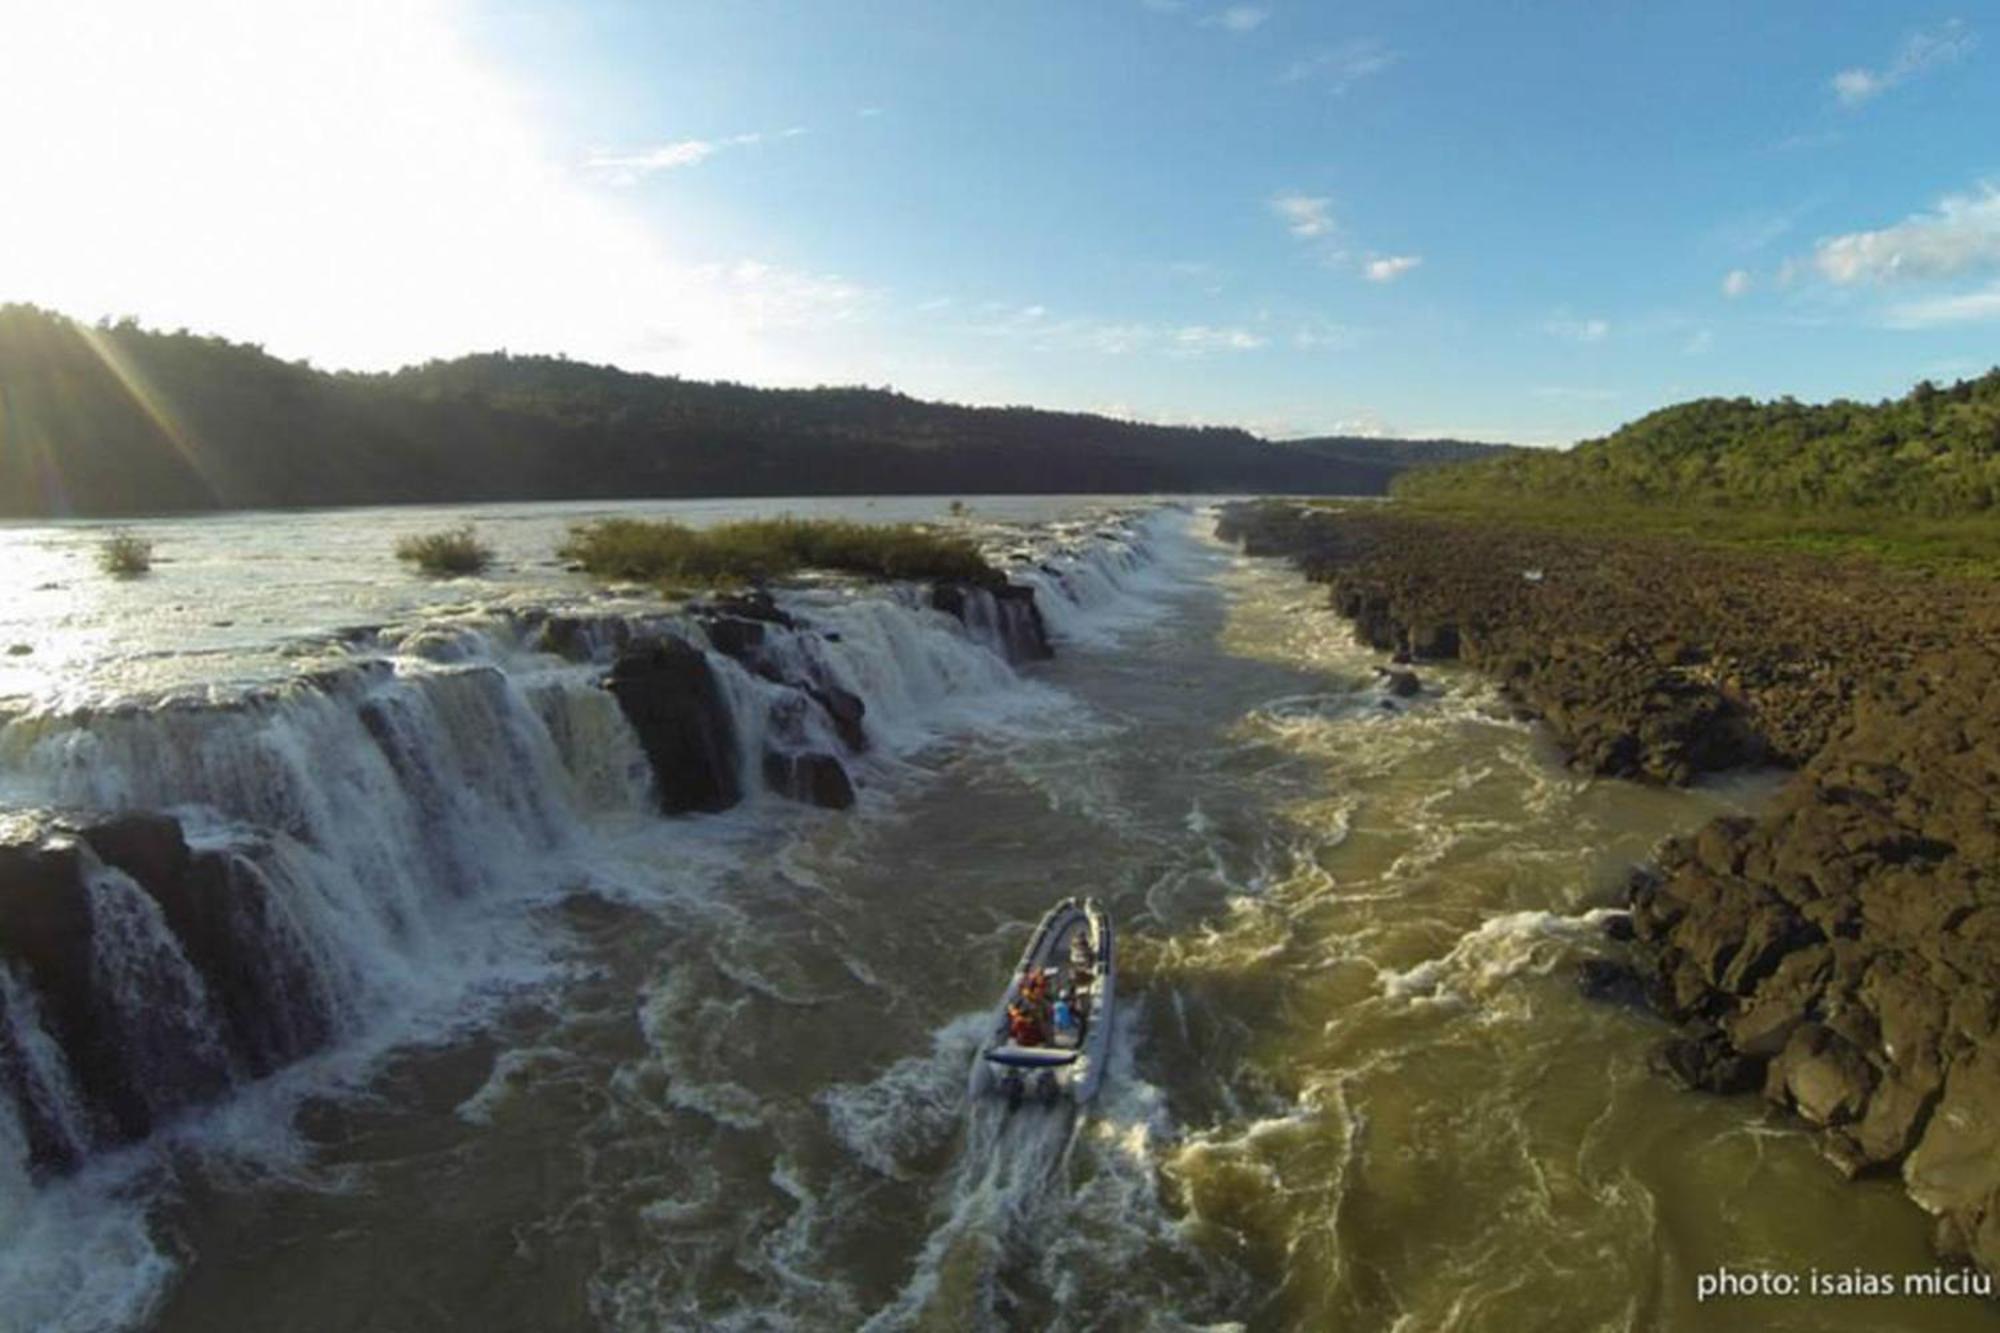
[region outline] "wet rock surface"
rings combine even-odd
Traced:
[[[659,804],[664,812],[719,811],[734,806],[743,794],[741,775],[737,771],[737,738],[729,707],[705,653],[683,640],[668,637],[618,657],[604,683],[631,724],[652,767]]]
[[[1744,765],[1771,764],[1796,771],[1760,818],[1720,820],[1667,844],[1631,884],[1631,980],[1608,966],[1578,976],[1584,992],[1622,999],[1635,983],[1678,1031],[1655,1051],[1654,1068],[1684,1086],[1726,1093],[1757,1092],[1814,1130],[1828,1159],[1847,1175],[1900,1172],[1911,1197],[1938,1216],[1941,1242],[2000,1269],[2000,588],[1846,562],[1705,547],[1673,540],[1582,538],[1352,508],[1335,513],[1268,504],[1230,507],[1220,529],[1249,552],[1293,558],[1370,645],[1408,661],[1454,659],[1491,676],[1525,712],[1542,719],[1582,771],[1669,784]]]

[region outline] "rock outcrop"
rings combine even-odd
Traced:
[[[1490,674],[1523,709],[1544,719],[1580,769],[1667,784],[1750,763],[1791,767],[1796,773],[1759,818],[1720,820],[1665,845],[1632,882],[1629,963],[1652,1005],[1678,1027],[1654,1054],[1657,1069],[1691,1088],[1760,1094],[1813,1128],[1827,1157],[1846,1174],[1900,1171],[1910,1196],[1937,1216],[1940,1249],[2000,1269],[2000,588],[1847,562],[1726,550],[1667,540],[1587,538],[1357,510],[1334,513],[1270,504],[1233,508],[1222,529],[1254,553],[1293,557],[1369,644],[1412,660],[1451,658]],[[1623,978],[1605,972],[1580,979],[1588,990],[1620,994]]]
[[[633,728],[653,770],[658,801],[664,812],[720,811],[735,805],[743,795],[742,776],[738,771],[738,740],[732,713],[705,653],[683,640],[666,637],[619,656],[604,682]]]
[[[177,1110],[216,1099],[242,1078],[258,1076],[319,1050],[333,1038],[334,1016],[312,965],[276,921],[271,885],[255,868],[255,847],[190,848],[178,819],[159,814],[130,814],[85,822],[20,824],[0,842],[0,956],[22,988],[0,1002],[33,1004],[42,1030],[60,1050],[70,1087],[43,1084],[32,1052],[13,1044],[29,1023],[0,1022],[0,1081],[23,1114],[31,1161],[41,1170],[69,1168],[92,1146],[140,1139]],[[112,911],[117,892],[143,894],[158,910]],[[123,878],[107,889],[103,876]]]

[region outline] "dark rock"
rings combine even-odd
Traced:
[[[35,650],[31,644],[23,643],[16,643],[9,646],[7,653],[11,656],[23,656],[32,654]]]
[[[1408,656],[1415,660],[1449,660],[1457,658],[1460,652],[1460,634],[1457,626],[1448,622],[1414,625],[1406,630],[1405,639]]]
[[[1648,1001],[1645,981],[1629,963],[1603,958],[1590,958],[1579,961],[1576,971],[1576,982],[1579,993],[1586,999],[1598,1002],[1644,1007]]]
[[[325,994],[303,945],[281,924],[287,917],[268,879],[243,855],[227,851],[190,852],[177,821],[157,815],[130,815],[87,830],[83,836],[105,862],[125,871],[156,902],[217,1007],[229,1049],[251,1075],[263,1075],[323,1048],[333,1034],[332,998]]]
[[[1608,939],[1619,942],[1629,942],[1637,937],[1633,919],[1630,913],[1619,912],[1608,915],[1602,923],[1603,932]]]
[[[75,842],[61,839],[45,842],[37,831],[16,842],[0,844],[0,953],[37,997],[45,1026],[64,1053],[82,1098],[106,1121],[99,1129],[127,1139],[141,1136],[151,1128],[151,1114],[139,1089],[132,1086],[119,1049],[118,1036],[92,991],[93,923],[85,879],[84,853]],[[39,1149],[50,1151],[45,1133]]]
[[[718,616],[702,621],[710,644],[715,650],[748,665],[753,662],[765,644],[767,627],[765,622],[729,616]]]
[[[968,590],[963,583],[941,581],[931,585],[930,602],[932,607],[961,621],[965,622]]]
[[[1410,698],[1422,692],[1422,683],[1416,673],[1406,670],[1393,670],[1386,673],[1385,679],[1386,687],[1390,694],[1399,698]]]
[[[763,762],[765,781],[770,789],[789,798],[825,808],[843,810],[853,807],[856,797],[850,777],[840,759],[824,753],[788,754],[767,750]]]
[[[652,767],[661,809],[670,813],[725,810],[738,802],[743,794],[737,767],[737,734],[728,704],[705,653],[682,640],[666,639],[619,656],[605,681],[638,737]]]
[[[797,628],[801,622],[778,606],[769,591],[757,589],[746,592],[719,596],[697,608],[698,612],[792,629]]]
[[[1055,655],[1033,587],[1008,583],[995,586],[993,590],[1010,661],[1017,662],[1052,659]]]
[[[849,750],[856,753],[865,753],[871,745],[864,724],[866,704],[859,696],[838,686],[830,684],[806,687],[808,694],[826,713],[836,733]]]

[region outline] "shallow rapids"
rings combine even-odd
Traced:
[[[575,892],[548,892],[486,941],[505,956],[461,1018],[280,1077],[226,1106],[106,1184],[65,1183],[78,1216],[36,1214],[38,1227],[77,1227],[117,1262],[58,1316],[65,1328],[791,1329],[1964,1329],[1994,1327],[1993,1308],[1970,1300],[1739,1299],[1697,1305],[1696,1276],[1717,1269],[1931,1271],[1927,1223],[1890,1183],[1848,1185],[1755,1103],[1679,1093],[1645,1071],[1653,1019],[1578,998],[1572,968],[1595,952],[1627,869],[1664,836],[1763,798],[1761,779],[1672,793],[1579,778],[1479,680],[1439,669],[1416,700],[1390,700],[1363,651],[1294,572],[1222,549],[1196,515],[1161,526],[1146,571],[1053,622],[1059,658],[971,683],[875,760],[860,808],[844,814],[764,803],[720,818],[595,820],[572,863]],[[1119,1030],[1104,1092],[1084,1113],[965,1105],[966,1068],[1028,929],[1060,895],[1103,897],[1121,933]],[[41,1241],[19,1235],[0,1266],[25,1264]]]

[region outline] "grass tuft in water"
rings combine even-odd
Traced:
[[[117,532],[110,535],[101,545],[98,555],[99,566],[106,573],[118,578],[134,578],[149,573],[152,565],[153,542],[130,532]]]
[[[486,569],[495,557],[492,549],[480,541],[473,526],[469,524],[457,528],[406,537],[396,543],[395,554],[400,559],[414,564],[424,573],[439,577],[477,574]]]

